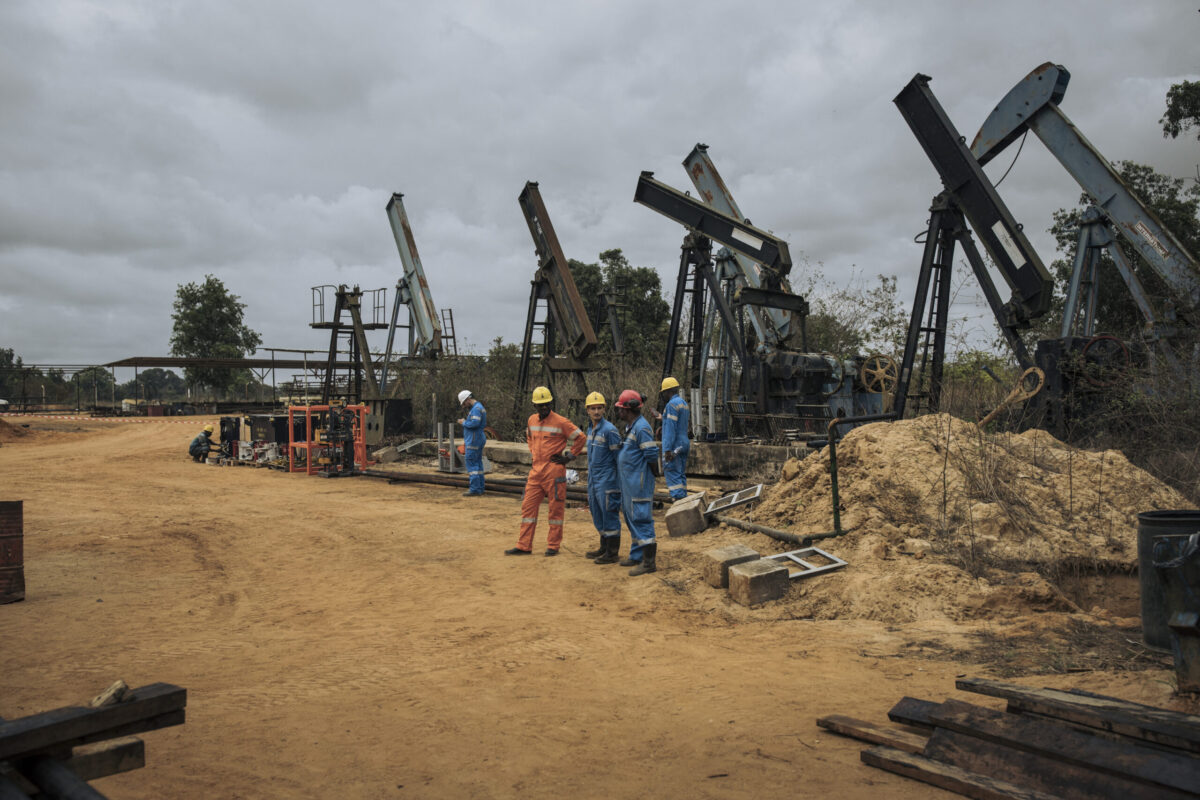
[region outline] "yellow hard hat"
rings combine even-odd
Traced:
[[[212,433],[214,432],[214,425],[210,423],[205,425],[203,429],[205,432]]]
[[[544,386],[537,386],[532,393],[532,402],[535,404],[540,404],[552,402],[553,400],[552,394],[548,388]]]
[[[603,406],[606,405],[606,401],[603,395],[598,392],[591,392],[587,397],[585,401],[585,407],[590,407],[595,405],[599,405]]]
[[[660,391],[665,391],[669,389],[676,388],[680,386],[679,382],[673,377],[667,376],[669,377],[664,378],[661,384]]]

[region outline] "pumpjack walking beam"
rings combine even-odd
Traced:
[[[1023,370],[1034,364],[1018,332],[1048,311],[1052,293],[1052,279],[1022,231],[930,89],[928,76],[917,74],[893,100],[940,175],[945,192],[933,200],[922,263],[897,389],[894,409],[899,416],[905,412],[920,338],[925,337],[922,359],[923,392],[917,392],[933,409],[938,406],[948,313],[949,285],[955,244],[961,246],[1001,330]],[[1003,302],[967,226],[968,221],[1013,293],[1009,302]],[[923,325],[931,288],[934,293],[928,324]]]
[[[764,272],[783,277],[791,271],[792,263],[787,242],[770,233],[712,207],[653,178],[653,172],[643,171],[639,177],[634,200],[678,222],[690,230],[721,244],[730,250],[761,266]],[[738,289],[737,300],[740,304],[791,311],[806,315],[808,307],[804,299],[781,287],[781,282],[773,281],[764,286],[746,285],[750,280],[744,280],[744,284]],[[780,331],[768,328],[759,330],[761,345],[769,350],[776,350],[781,336]],[[746,279],[748,273],[744,271],[739,277]]]
[[[555,372],[574,373],[586,394],[586,382],[582,374],[590,367],[585,361],[596,348],[597,338],[540,194],[537,182],[526,183],[518,199],[533,239],[538,260],[538,269],[532,282],[530,300],[518,379],[521,396],[528,394],[533,347],[533,336],[538,302],[544,300],[547,306],[545,333],[546,350],[542,354],[549,382],[553,384]],[[557,358],[555,352],[560,338],[565,350],[566,358]],[[550,390],[558,396],[552,384]]]
[[[1069,315],[1064,315],[1064,337],[1078,307],[1078,286],[1100,248],[1105,245],[1145,319],[1151,337],[1160,341],[1174,333],[1173,326],[1164,323],[1149,301],[1136,272],[1109,232],[1123,238],[1155,273],[1170,287],[1182,318],[1193,326],[1200,325],[1200,263],[1128,186],[1112,166],[1059,108],[1071,75],[1064,67],[1047,62],[1034,69],[1008,93],[984,122],[970,148],[980,163],[986,163],[1026,132],[1032,130],[1094,202],[1083,220],[1069,298]],[[1173,361],[1172,352],[1163,344],[1163,352]]]
[[[397,283],[380,383],[382,389],[386,389],[400,307],[406,304],[409,310],[409,336],[410,354],[433,359],[442,353],[441,324],[417,250],[415,240],[402,200],[403,194],[394,193],[387,204],[386,209],[403,267],[403,275]]]
[[[917,74],[893,100],[938,172],[948,195],[962,212],[1014,293],[999,319],[1002,327],[1022,328],[1048,311],[1052,297],[1052,278],[1013,217],[929,87],[930,76]]]
[[[697,190],[709,206],[734,219],[749,221],[742,212],[708,154],[708,146],[699,142],[682,162]],[[777,307],[749,305],[750,319],[761,341],[781,346],[808,351],[803,329],[808,307],[794,316],[784,309]],[[754,303],[757,290],[764,289],[791,293],[792,289],[787,280],[788,271],[782,272],[764,267],[742,254],[732,253],[743,287],[744,298],[748,305]]]

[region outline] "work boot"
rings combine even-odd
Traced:
[[[526,555],[531,555],[531,551],[527,550],[520,549],[518,546],[504,551],[504,555],[511,555],[515,556]]]
[[[476,492],[468,491],[464,492],[462,496],[467,497],[477,497],[482,496],[483,492]]]
[[[545,557],[557,556],[559,552],[557,549],[547,549],[544,554]]]
[[[656,572],[656,544],[650,544],[644,546],[642,562],[629,571],[629,576],[635,576]]]
[[[613,536],[602,539],[604,550],[599,556],[594,559],[594,564],[614,564],[619,562],[620,536]]]
[[[589,559],[596,559],[603,555],[606,551],[606,542],[605,537],[601,536],[597,549],[585,552],[585,557]]]
[[[634,561],[631,557],[627,557],[619,561],[619,566],[626,567],[630,567],[638,565],[642,562],[635,560]]]

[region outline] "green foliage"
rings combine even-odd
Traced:
[[[1166,111],[1159,121],[1162,126],[1164,137],[1176,138],[1194,128],[1200,129],[1200,82],[1184,81],[1169,88],[1166,98]],[[1196,137],[1200,141],[1200,131]]]
[[[574,260],[569,261],[570,270],[596,330],[600,352],[613,352],[613,343],[607,316],[600,316],[600,297],[604,292],[614,296],[619,304],[618,317],[624,342],[624,354],[633,364],[660,363],[664,357],[666,337],[669,327],[671,309],[663,298],[661,281],[655,269],[631,266],[620,248],[600,252],[598,263],[587,264]]]
[[[87,396],[96,395],[105,400],[109,399],[114,385],[114,379],[109,370],[99,366],[91,366],[77,372],[72,377],[72,384],[76,386]]]
[[[1119,173],[1134,194],[1140,198],[1191,253],[1200,253],[1200,185],[1156,172],[1152,167],[1122,160],[1116,164]],[[1057,337],[1074,260],[1080,221],[1091,200],[1086,194],[1081,194],[1079,207],[1054,211],[1054,223],[1049,230],[1056,239],[1058,251],[1065,257],[1053,261],[1049,268],[1056,281],[1051,310],[1029,335],[1029,339]],[[1099,261],[1097,281],[1099,285],[1096,319],[1097,329],[1125,338],[1136,337],[1145,324],[1111,258],[1105,253]],[[1176,295],[1124,240],[1119,240],[1119,245],[1130,260],[1152,303],[1161,308],[1163,301]]]
[[[186,395],[187,386],[184,380],[175,372],[161,368],[149,368],[139,372],[136,377],[117,387],[118,397],[163,401],[183,399]]]
[[[175,356],[203,358],[241,358],[253,353],[261,343],[261,336],[243,323],[245,304],[239,302],[240,298],[227,290],[222,281],[208,274],[203,284],[189,283],[178,287],[172,318],[175,323],[170,341],[171,354]],[[206,385],[218,392],[228,391],[232,386],[244,384],[248,377],[244,370],[188,368],[185,371],[188,383]]]
[[[820,268],[805,268],[803,290],[811,309],[806,325],[809,351],[826,352],[845,357],[860,354],[885,354],[897,357],[903,351],[910,311],[899,301],[896,276],[878,275],[876,285],[869,285],[860,274],[853,275],[844,286],[834,286],[824,275]]]
[[[24,367],[21,357],[16,355],[13,348],[0,348],[0,399],[13,399],[20,390],[21,380],[21,372]]]

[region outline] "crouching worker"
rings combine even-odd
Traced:
[[[632,566],[629,575],[636,576],[656,571],[656,544],[652,508],[659,453],[650,425],[642,415],[643,399],[635,390],[624,390],[614,405],[626,426],[624,439],[618,457],[622,512],[631,537],[631,546],[628,558],[620,562],[622,566]]]
[[[188,451],[193,460],[197,462],[202,462],[206,460],[209,455],[212,443],[211,438],[214,431],[214,425],[210,423],[204,426],[201,432],[191,441]]]
[[[584,554],[598,564],[619,563],[621,493],[617,465],[617,456],[623,440],[613,423],[604,418],[606,402],[602,394],[593,392],[587,396],[585,404],[589,422],[587,434],[587,483],[589,507],[594,525],[601,536],[598,548]]]
[[[540,506],[544,498],[549,498],[549,526],[545,556],[557,556],[563,537],[563,522],[565,514],[566,484],[566,465],[583,451],[585,444],[584,435],[574,423],[552,410],[553,398],[548,388],[541,386],[534,388],[532,399],[536,412],[528,418],[526,437],[532,460],[532,466],[527,478],[521,512],[522,517],[518,545],[505,551],[505,555],[529,555],[532,551],[534,535]]]

